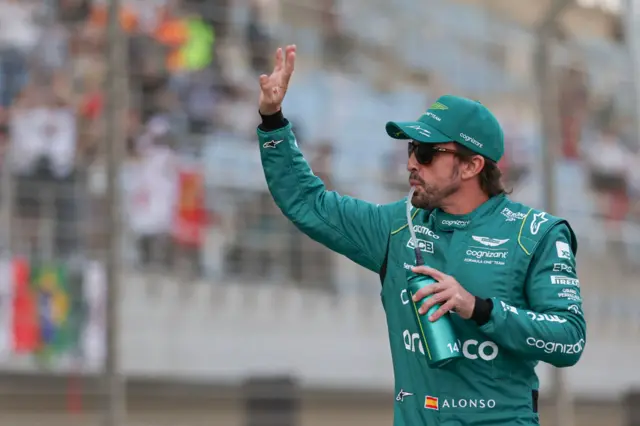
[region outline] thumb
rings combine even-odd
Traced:
[[[421,274],[430,276],[436,280],[439,281],[443,281],[446,277],[447,275],[440,271],[430,267],[426,266],[416,266],[412,268],[413,272]]]

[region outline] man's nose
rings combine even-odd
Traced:
[[[411,172],[419,170],[418,169],[418,163],[415,157],[415,154],[413,153],[412,152],[408,159],[407,166],[407,171]]]

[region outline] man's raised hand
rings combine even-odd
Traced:
[[[273,72],[270,75],[262,74],[259,79],[261,90],[259,101],[259,110],[262,115],[271,115],[280,111],[283,100],[287,90],[292,75],[294,71],[296,51],[296,45],[287,45],[283,53],[282,47],[277,49],[275,57],[275,64]]]

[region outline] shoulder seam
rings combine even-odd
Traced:
[[[552,215],[545,211],[532,208],[530,208],[522,221],[517,241],[520,248],[524,251],[526,255],[531,256],[533,255],[540,243],[546,236],[553,229],[560,223],[566,223],[566,219]],[[531,214],[536,212],[546,214],[551,220],[551,222],[545,230],[534,238],[530,238],[536,234],[529,236],[524,232],[525,226]],[[531,251],[528,250],[522,240],[528,241],[533,244]]]
[[[521,241],[522,234],[523,232],[524,226],[530,214],[534,209],[530,208],[523,219],[522,220],[521,226],[519,231],[517,240],[518,244],[527,255],[531,256],[531,254],[524,246]]]
[[[393,231],[392,231],[390,235],[394,235],[396,234],[405,228],[408,227],[408,224],[404,224],[403,226]],[[417,215],[420,210],[421,209],[416,209],[416,210],[412,216],[412,219],[414,219],[416,215]]]

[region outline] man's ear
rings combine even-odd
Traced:
[[[480,155],[475,155],[463,162],[461,175],[462,179],[471,179],[478,175],[483,169],[485,165],[485,159]]]

